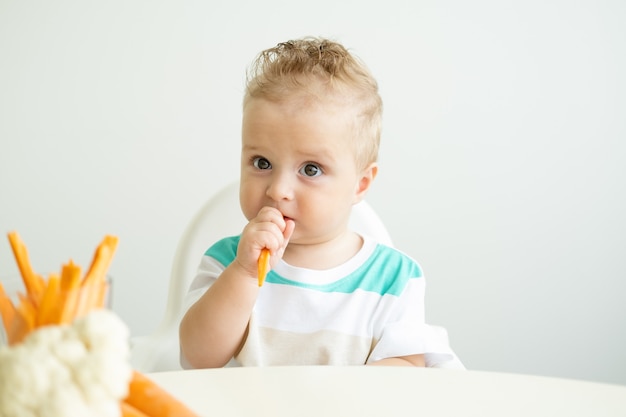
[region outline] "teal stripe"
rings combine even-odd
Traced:
[[[408,279],[414,279],[424,277],[419,265],[409,257],[394,249],[383,245],[378,245],[370,258],[355,271],[344,278],[328,284],[318,285],[293,281],[279,275],[273,271],[269,272],[266,278],[266,282],[276,284],[287,285],[324,292],[352,293],[357,290],[372,292],[382,295],[400,295],[408,283]],[[239,236],[222,239],[209,249],[205,254],[212,257],[226,267],[235,259]]]
[[[209,248],[205,253],[206,256],[210,256],[216,260],[225,267],[226,267],[235,259],[240,236],[233,236],[222,239]]]

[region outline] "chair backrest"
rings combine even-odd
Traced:
[[[241,211],[239,203],[239,182],[235,181],[225,187],[209,199],[200,209],[189,223],[180,240],[173,261],[169,286],[168,298],[164,316],[160,325],[152,335],[132,338],[131,361],[136,370],[147,372],[162,371],[180,369],[179,359],[178,326],[184,312],[182,310],[183,300],[194,277],[202,256],[211,244],[223,237],[239,234],[247,222]],[[382,243],[392,246],[392,241],[378,214],[364,201],[354,206],[350,220],[350,228],[362,234],[367,235]]]

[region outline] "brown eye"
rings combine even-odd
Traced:
[[[305,176],[310,177],[314,177],[318,176],[322,174],[322,170],[318,165],[314,164],[308,163],[301,168],[300,173]]]
[[[266,170],[271,168],[271,166],[270,162],[266,159],[261,157],[258,157],[253,160],[253,164],[255,168],[262,170]]]

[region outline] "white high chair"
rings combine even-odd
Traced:
[[[131,338],[131,365],[140,372],[155,372],[181,369],[178,335],[178,327],[184,313],[182,310],[184,297],[196,273],[201,257],[211,244],[223,237],[239,234],[247,222],[239,207],[239,184],[236,180],[210,198],[200,209],[188,225],[179,242],[172,264],[167,303],[163,319],[155,332],[149,335]],[[392,246],[392,241],[384,224],[368,203],[364,201],[354,206],[350,221],[350,227],[361,234],[369,236],[384,244]],[[442,368],[465,369],[461,362],[455,356],[453,360],[436,366]],[[447,341],[447,334],[444,328],[436,328]]]

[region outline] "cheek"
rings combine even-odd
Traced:
[[[333,219],[344,210],[344,206],[346,206],[346,197],[345,193],[340,193],[326,190],[321,193],[313,193],[311,192],[304,194],[298,203],[300,214],[318,224],[317,227],[323,227],[331,224]]]
[[[259,195],[258,187],[246,187],[244,183],[242,185],[239,196],[241,209],[245,217],[249,220],[255,217],[261,208],[260,206],[262,199]]]

